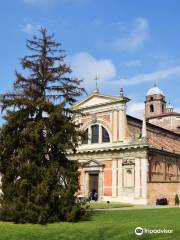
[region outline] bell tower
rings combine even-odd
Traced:
[[[145,113],[146,119],[157,116],[161,115],[166,112],[166,103],[165,96],[161,89],[160,89],[155,85],[150,89],[149,89],[146,95],[145,108]]]

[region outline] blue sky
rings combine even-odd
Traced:
[[[167,1],[161,0],[152,0],[150,1],[138,0],[50,0],[7,0],[1,2],[0,13],[0,27],[1,31],[0,46],[0,93],[11,90],[14,79],[14,75],[15,69],[20,69],[19,59],[28,53],[24,43],[26,39],[37,33],[38,26],[43,26],[47,28],[50,33],[55,33],[56,40],[62,42],[68,56],[66,61],[72,65],[73,75],[84,79],[84,85],[90,94],[94,88],[95,84],[94,79],[96,75],[100,78],[99,83],[101,92],[110,95],[118,95],[121,87],[123,87],[127,96],[132,99],[128,109],[129,113],[139,117],[143,110],[145,96],[148,89],[155,83],[161,88],[166,95],[168,100],[178,111],[180,108],[180,17],[179,11],[180,7],[180,1],[176,0]]]

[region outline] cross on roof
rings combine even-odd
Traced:
[[[96,83],[95,92],[98,93],[99,91],[98,83],[99,77],[97,75],[94,80],[96,81]]]

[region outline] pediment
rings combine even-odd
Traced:
[[[123,165],[135,165],[134,161],[130,159],[126,159],[123,161]]]
[[[78,103],[73,106],[72,109],[74,110],[78,109],[82,109],[91,107],[105,104],[112,103],[122,100],[118,97],[114,97],[100,94],[101,93],[94,93],[92,94]]]
[[[102,167],[105,165],[102,163],[98,162],[94,160],[90,160],[86,162],[83,164],[83,167],[87,167],[85,168],[90,167]]]

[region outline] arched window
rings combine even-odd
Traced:
[[[88,144],[88,130],[87,128],[83,135],[82,140],[82,144]]]
[[[150,112],[154,112],[154,105],[152,103],[150,106]]]
[[[99,141],[99,125],[93,125],[92,127],[91,125],[92,135],[91,143],[98,143]]]
[[[108,133],[106,129],[102,126],[102,142],[110,142],[109,134]]]
[[[89,137],[91,134],[91,140],[90,138],[91,143],[106,143],[110,142],[110,139],[108,131],[101,125],[95,124],[96,125],[92,125],[91,128],[87,128],[84,132],[83,136],[82,137],[82,144],[88,144],[89,142]],[[101,140],[100,138],[101,135]],[[89,132],[90,131],[92,132]]]

